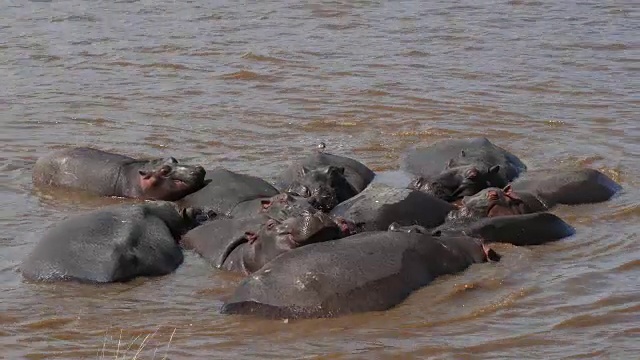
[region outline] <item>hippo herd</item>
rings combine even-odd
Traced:
[[[104,207],[70,217],[49,228],[19,268],[26,281],[70,281],[105,283],[171,274],[183,263],[183,251],[195,252],[218,271],[236,272],[245,276],[231,296],[226,299],[219,312],[226,314],[249,314],[269,318],[300,318],[333,317],[357,312],[382,311],[398,305],[413,292],[443,275],[459,274],[474,264],[497,262],[502,257],[488,246],[498,242],[522,246],[538,245],[568,237],[576,230],[550,211],[556,206],[605,202],[621,190],[621,186],[601,172],[590,168],[530,170],[517,156],[483,138],[445,140],[408,150],[401,159],[401,170],[409,182],[384,183],[376,173],[357,160],[327,152],[324,144],[276,175],[272,183],[258,177],[218,167],[210,170],[180,162],[174,158],[136,159],[91,148],[75,148],[56,151],[37,160],[32,173],[35,187],[63,188],[105,197],[122,197],[145,201]]]

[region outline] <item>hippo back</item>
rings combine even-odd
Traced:
[[[550,206],[557,204],[573,205],[603,202],[608,200],[616,193],[623,188],[609,177],[597,170],[589,168],[581,168],[579,169],[549,169],[533,170],[526,173],[521,177],[512,182],[511,186],[514,191],[527,191],[533,193]]]
[[[44,156],[38,159],[33,169],[32,180],[35,186],[66,187],[88,192],[101,196],[113,196],[117,191],[116,186],[121,173],[122,166],[136,161],[134,159],[126,156],[105,152],[97,149],[82,147],[70,149],[60,150]]]
[[[256,233],[260,228],[268,219],[266,216],[257,216],[235,219],[217,219],[204,224],[191,230],[182,237],[181,244],[186,249],[192,250],[203,258],[212,265],[218,265],[218,261],[222,256],[227,248],[232,242],[241,237],[248,231]],[[236,258],[232,256],[229,262]],[[231,266],[229,270],[235,266]]]
[[[438,276],[462,271],[474,262],[480,262],[484,260],[482,247],[469,240],[465,246],[470,246],[468,251],[456,246],[453,252],[445,241],[428,235],[393,232],[368,232],[338,240],[308,245],[283,254],[268,263],[260,270],[243,281],[222,308],[222,314],[252,314],[270,318],[297,318],[330,317],[351,313],[386,310],[400,303],[413,291],[428,284]]]
[[[454,206],[429,194],[417,190],[396,188],[380,183],[373,183],[359,194],[335,207],[332,211],[332,215],[342,217],[362,226],[364,230],[371,231],[388,229],[389,225],[395,222],[401,225],[420,225],[428,228],[432,228],[441,224],[445,221],[447,214],[454,209]]]
[[[180,216],[176,210],[172,216],[169,209],[154,209],[155,204],[118,205],[73,216],[49,229],[34,249],[21,264],[21,271],[24,277],[30,280],[41,281],[72,280],[103,283],[129,280],[138,276],[156,276],[168,274],[176,269],[183,261],[182,253],[175,239],[184,229],[171,228],[181,223]],[[172,204],[161,204],[168,208]]]
[[[185,197],[178,202],[182,207],[197,207],[210,209],[218,213],[227,215],[239,204],[243,202],[260,198],[268,198],[280,192],[263,179],[250,175],[234,172],[220,167],[206,172],[205,179],[209,182],[205,187]]]

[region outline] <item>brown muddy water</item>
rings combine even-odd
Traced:
[[[637,1],[330,1],[44,1],[5,1],[0,6],[0,227],[0,356],[7,358],[169,358],[175,359],[402,358],[600,358],[637,359],[640,352],[640,160],[640,13]],[[392,310],[331,319],[282,322],[218,315],[218,308],[241,278],[216,272],[191,253],[173,275],[106,286],[69,284],[41,285],[24,283],[17,267],[49,225],[73,213],[121,200],[89,199],[69,194],[43,195],[31,187],[31,170],[37,157],[60,147],[90,145],[135,156],[172,156],[210,168],[217,165],[270,178],[288,162],[323,140],[331,152],[353,156],[378,171],[397,169],[400,152],[413,144],[427,144],[443,138],[483,135],[520,156],[532,168],[584,165],[598,168],[622,184],[625,191],[609,202],[590,206],[561,207],[554,211],[578,229],[576,235],[553,244],[528,248],[496,247],[504,255],[502,263],[477,265],[460,275],[440,279]]]

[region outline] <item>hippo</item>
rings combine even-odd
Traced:
[[[174,271],[183,261],[183,255],[178,243],[179,238],[189,230],[216,215],[192,208],[179,211],[174,203],[162,201],[139,204],[116,205],[72,216],[50,228],[20,266],[20,270],[24,278],[31,281],[51,282],[58,281],[74,281],[96,283],[124,282],[140,276],[152,277],[166,275]]]
[[[511,188],[517,192],[528,192],[533,194],[549,207],[552,207],[558,204],[571,205],[605,202],[622,189],[620,185],[606,175],[596,169],[586,168],[570,169],[551,169],[531,170],[511,183]]]
[[[508,215],[503,215],[466,222],[462,221],[448,222],[435,229],[430,230],[413,228],[403,228],[396,225],[393,230],[410,232],[429,233],[435,236],[454,236],[463,235],[480,238],[487,243],[507,243],[518,246],[526,246],[539,245],[559,240],[575,234],[575,229],[556,215],[546,212],[528,213],[530,214]]]
[[[485,136],[467,139],[452,139],[440,141],[426,147],[417,147],[410,150],[402,158],[402,169],[416,177],[408,187],[433,194],[443,200],[453,202],[465,196],[473,195],[486,187],[497,187],[502,188],[527,170],[527,166],[515,155],[492,143]]]
[[[321,151],[317,151],[303,159],[293,163],[278,176],[275,181],[276,186],[283,192],[290,192],[309,199],[315,206],[327,212],[340,203],[354,196],[366,188],[375,177],[375,173],[363,164],[353,159],[324,152],[324,145]]]
[[[436,227],[444,222],[448,213],[456,208],[452,205],[431,195],[416,190],[396,188],[380,183],[373,183],[359,194],[335,207],[331,212],[332,215],[341,217],[349,220],[360,226],[363,231],[372,231],[376,230],[385,231],[391,223],[396,222],[402,225],[411,225],[416,224],[427,227]]]
[[[76,189],[92,194],[108,197],[112,196],[148,200],[158,200],[175,201],[202,188],[206,171],[200,166],[194,166],[181,164],[173,157],[145,160],[137,159],[88,147],[78,147],[69,149],[60,150],[41,157],[36,161],[32,175],[33,183],[37,186]]]
[[[352,227],[343,219],[333,219],[327,214],[320,211],[312,212],[306,211],[299,215],[294,215],[282,220],[273,218],[266,220],[262,217],[216,220],[192,230],[184,236],[183,242],[186,248],[191,248],[215,267],[220,269],[248,274],[255,272],[272,259],[283,253],[299,247],[314,243],[338,239],[351,234]]]
[[[460,218],[472,218],[476,219],[504,215],[509,215],[526,214],[545,211],[550,209],[534,195],[527,192],[516,192],[512,190],[511,185],[508,185],[503,189],[493,187],[484,189],[472,196],[466,196],[462,199],[460,207],[447,215],[447,220],[454,220]]]
[[[202,189],[185,197],[178,202],[182,207],[193,207],[209,209],[219,214],[229,215],[232,210],[240,203],[260,198],[268,198],[279,194],[279,191],[266,181],[258,177],[228,170],[222,167],[217,167],[207,172],[206,178],[207,184]]]
[[[267,198],[260,198],[253,200],[245,201],[237,205],[228,215],[235,218],[252,217],[262,214],[268,215],[272,217],[277,217],[280,213],[285,212],[290,215],[295,214],[300,214],[305,211],[310,211],[319,210],[314,207],[308,198],[304,198],[290,193],[280,193],[280,194]]]
[[[364,190],[375,177],[375,173],[364,164],[351,158],[324,152],[326,145],[322,142],[319,146],[319,151],[314,152],[301,160],[295,162],[288,167],[276,180],[276,186],[283,190],[291,187],[292,183],[298,181],[312,170],[323,168],[325,169],[330,166],[343,169],[341,171],[349,185],[358,193]]]
[[[462,272],[473,264],[499,260],[499,255],[483,244],[481,240],[467,237],[435,237],[423,234],[382,231],[361,233],[337,240],[307,245],[282,254],[265,265],[260,270],[244,279],[219,310],[223,314],[242,314],[274,319],[285,319],[334,317],[355,313],[387,310],[401,303],[414,291],[427,285],[440,276]]]

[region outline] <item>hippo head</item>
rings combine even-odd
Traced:
[[[508,215],[522,214],[528,212],[523,202],[511,189],[510,184],[503,189],[492,187],[484,189],[473,196],[465,196],[462,200],[462,204],[460,208],[449,213],[447,219],[468,218],[481,218]]]
[[[345,170],[344,167],[328,166],[310,170],[304,167],[302,167],[299,179],[291,184],[286,191],[308,199],[309,203],[317,209],[327,212],[334,208],[338,204],[356,195],[357,192],[346,179],[344,174]]]
[[[179,164],[179,161],[172,157],[150,160],[143,163],[136,163],[138,169],[139,185],[144,199],[175,201],[202,188],[205,184],[204,179],[206,171],[203,167]]]
[[[215,211],[203,208],[188,207],[180,210],[180,214],[188,230],[190,230],[196,227],[201,225],[206,222],[217,218],[219,216]]]
[[[414,189],[431,194],[445,201],[452,202],[460,199],[466,196],[471,196],[488,187],[492,186],[503,186],[500,182],[495,185],[501,167],[497,165],[484,170],[474,166],[464,166],[452,168],[446,170],[437,176],[431,179],[423,177],[419,177],[413,180],[409,186],[410,189]]]
[[[290,193],[285,193],[276,194],[270,198],[261,200],[261,212],[272,218],[283,220],[293,214],[299,214],[305,211],[311,211],[316,210],[306,198]]]
[[[330,216],[320,211],[313,212],[305,211],[301,215],[290,217],[282,221],[271,219],[264,224],[257,233],[247,232],[244,236],[249,246],[243,254],[243,260],[246,268],[249,273],[256,271],[281,253],[309,244],[337,239],[342,236],[342,230]]]

